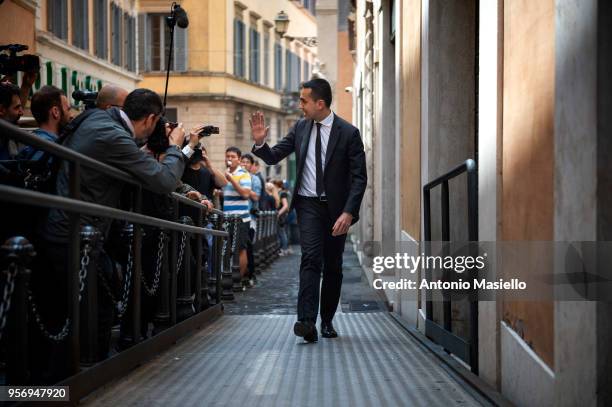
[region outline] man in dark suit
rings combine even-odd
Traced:
[[[269,165],[274,165],[292,153],[296,153],[297,178],[291,205],[296,208],[298,219],[302,252],[300,268],[300,285],[298,297],[298,319],[294,327],[294,333],[309,342],[316,342],[318,338],[316,323],[320,298],[321,332],[323,337],[330,338],[337,337],[332,320],[340,299],[342,276],[342,259],[346,237],[349,227],[358,221],[361,202],[366,188],[367,178],[364,147],[358,129],[333,113],[330,109],[332,94],[330,84],[322,79],[314,79],[302,84],[300,95],[300,105],[305,117],[297,121],[285,137],[272,147],[264,142],[269,129],[261,112],[254,113],[250,121],[254,142],[253,153],[264,160]],[[323,275],[320,294],[319,287],[321,271]]]

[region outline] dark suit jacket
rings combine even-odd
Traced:
[[[358,221],[361,202],[367,185],[367,174],[364,147],[358,129],[335,114],[327,147],[324,168],[324,181],[325,193],[328,199],[328,207],[332,216],[338,218],[343,211],[353,214],[353,223]],[[301,119],[296,122],[287,135],[274,146],[270,147],[267,143],[259,149],[253,148],[253,153],[262,159],[269,165],[274,165],[293,152],[296,154],[297,177],[293,195],[292,208],[301,184],[303,172],[311,131],[314,121],[306,119]]]

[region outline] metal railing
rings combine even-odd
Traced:
[[[0,336],[6,349],[6,384],[29,384],[29,327],[38,325],[49,341],[66,342],[70,350],[67,363],[71,378],[66,379],[76,400],[115,377],[141,363],[164,346],[169,346],[189,329],[199,326],[202,322],[221,314],[223,301],[233,300],[236,275],[240,284],[235,233],[241,220],[236,216],[227,216],[217,209],[207,211],[207,207],[176,193],[169,194],[175,200],[173,220],[168,220],[142,214],[142,183],[128,173],[52,142],[47,141],[0,120],[0,135],[33,146],[68,163],[69,197],[64,197],[0,184],[0,201],[21,205],[60,209],[67,212],[69,220],[68,267],[68,312],[64,328],[58,333],[47,332],[36,311],[29,288],[31,272],[29,266],[36,253],[36,248],[24,237],[16,236],[6,241],[2,248],[2,258],[8,266],[4,273],[4,293],[0,307]],[[107,360],[100,360],[96,353],[98,333],[98,283],[106,284],[103,278],[99,278],[95,265],[89,265],[91,250],[100,234],[92,226],[81,226],[81,214],[125,222],[122,232],[122,245],[127,248],[124,259],[126,272],[120,297],[113,300],[122,319],[123,351]],[[132,212],[80,200],[81,171],[83,167],[101,172],[134,188],[132,196]],[[258,219],[258,230],[254,244],[258,249],[258,271],[263,270],[277,256],[278,246],[273,243],[276,235],[276,212],[261,212]],[[157,257],[154,278],[147,284],[142,273],[143,226],[155,231]],[[157,301],[154,336],[146,341],[141,335],[141,302],[144,294],[155,296]],[[212,236],[212,249],[207,264],[202,264],[202,237]],[[181,207],[195,208],[198,216],[178,216]],[[204,222],[212,224],[212,228],[203,228]],[[1,213],[4,219],[13,214]],[[167,245],[167,232],[171,235]]]
[[[441,229],[442,241],[446,242],[450,241],[450,204],[449,181],[467,172],[467,219],[468,241],[478,241],[477,184],[477,168],[474,160],[469,159],[452,170],[428,183],[423,187],[424,207],[424,242],[430,242],[432,238],[431,211],[431,190],[437,186],[441,186]],[[434,304],[431,298],[431,292],[426,292],[426,335],[470,365],[472,372],[478,374],[478,302],[472,300],[469,304],[469,336],[467,340],[454,334],[452,330],[452,305],[450,299],[443,299],[442,304],[442,313],[443,317],[442,326],[434,321]],[[426,246],[426,254],[429,254],[429,248]]]

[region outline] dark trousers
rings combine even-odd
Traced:
[[[247,241],[247,252],[248,270],[248,274],[249,278],[253,278],[255,275],[255,267],[253,247],[255,231],[255,229],[249,228],[249,237]]]
[[[300,268],[300,284],[298,296],[298,319],[316,321],[320,302],[320,312],[322,321],[331,321],[334,315],[340,299],[342,277],[342,260],[346,235],[333,237],[331,233],[336,219],[331,216],[326,203],[317,200],[300,197],[296,197],[296,206],[300,236],[300,242],[302,254]],[[320,281],[321,271],[323,275],[323,280],[320,287]]]

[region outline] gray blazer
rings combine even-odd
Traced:
[[[173,146],[169,148],[163,161],[159,162],[145,152],[139,149],[129,129],[120,116],[117,108],[112,108],[107,111],[101,110],[94,112],[81,123],[77,129],[66,141],[64,146],[129,173],[142,182],[145,188],[157,193],[169,193],[174,191],[183,173],[185,164],[183,154]],[[82,166],[80,190],[82,200],[115,208],[119,206],[120,197],[124,184],[117,179]],[[43,236],[51,241],[64,242],[68,240],[68,215],[62,210],[52,209],[43,230]],[[63,163],[58,175],[57,184],[57,194],[65,197],[69,195],[68,172],[68,163]],[[111,221],[83,215],[81,219],[83,224],[91,224],[98,227],[105,236]]]

